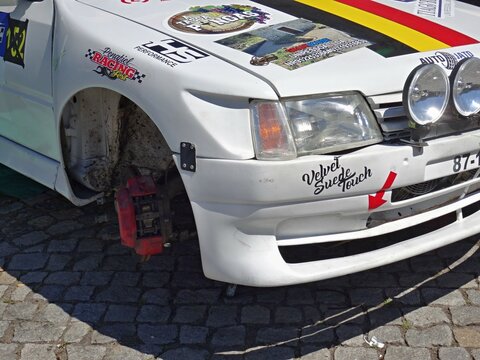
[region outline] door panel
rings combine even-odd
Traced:
[[[4,35],[0,51],[4,50],[3,61],[0,60],[1,87],[0,94],[0,135],[56,160],[60,158],[53,110],[52,89],[52,46],[53,0],[46,0],[35,2],[23,0],[18,0],[18,4],[10,14],[0,14],[0,21],[5,18],[8,23],[4,30]]]

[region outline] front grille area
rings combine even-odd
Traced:
[[[368,98],[369,103],[374,113],[381,128],[385,143],[386,142],[394,142],[400,139],[409,139],[410,137],[411,131],[408,126],[408,120],[401,99],[401,93],[384,96],[372,97]]]
[[[474,178],[477,171],[476,169],[445,177],[424,182],[400,188],[394,189],[392,193],[391,199],[392,203],[414,198],[420,196],[436,191],[438,191],[455,185],[463,183],[470,180]]]

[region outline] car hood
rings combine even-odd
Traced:
[[[360,0],[277,0],[235,1],[233,5],[225,1],[147,0],[76,0],[83,3],[153,29],[216,56],[265,80],[283,97],[299,96],[318,93],[357,90],[367,95],[383,94],[401,91],[408,75],[416,66],[426,63],[437,63],[448,72],[463,58],[475,56],[480,57],[480,7],[457,1],[439,1],[421,0]],[[156,40],[139,38],[139,45]],[[236,79],[223,79],[230,82]],[[210,69],[212,77],[215,70]]]

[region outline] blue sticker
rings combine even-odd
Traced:
[[[0,57],[4,57],[6,46],[6,34],[9,24],[9,14],[0,12]]]

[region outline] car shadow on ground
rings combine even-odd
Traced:
[[[426,326],[452,323],[450,307],[461,307],[468,304],[468,289],[478,289],[479,256],[476,239],[472,238],[417,257],[380,268],[334,279],[294,286],[274,288],[239,287],[234,297],[225,297],[225,284],[206,279],[202,273],[198,245],[195,240],[176,243],[163,254],[143,264],[119,243],[115,219],[96,225],[95,220],[105,212],[112,216],[113,207],[93,205],[78,209],[56,194],[48,192],[22,201],[0,196],[0,264],[4,270],[0,277],[0,285],[2,320],[9,321],[8,328],[0,339],[0,343],[28,343],[42,342],[56,344],[57,359],[67,359],[69,345],[105,345],[114,353],[118,344],[144,354],[159,356],[163,359],[289,359],[302,356],[320,359],[338,348],[361,347],[374,359],[386,352],[366,345],[362,335],[375,336],[389,346],[406,345],[423,346],[414,339]],[[436,320],[431,324],[432,312]]]

